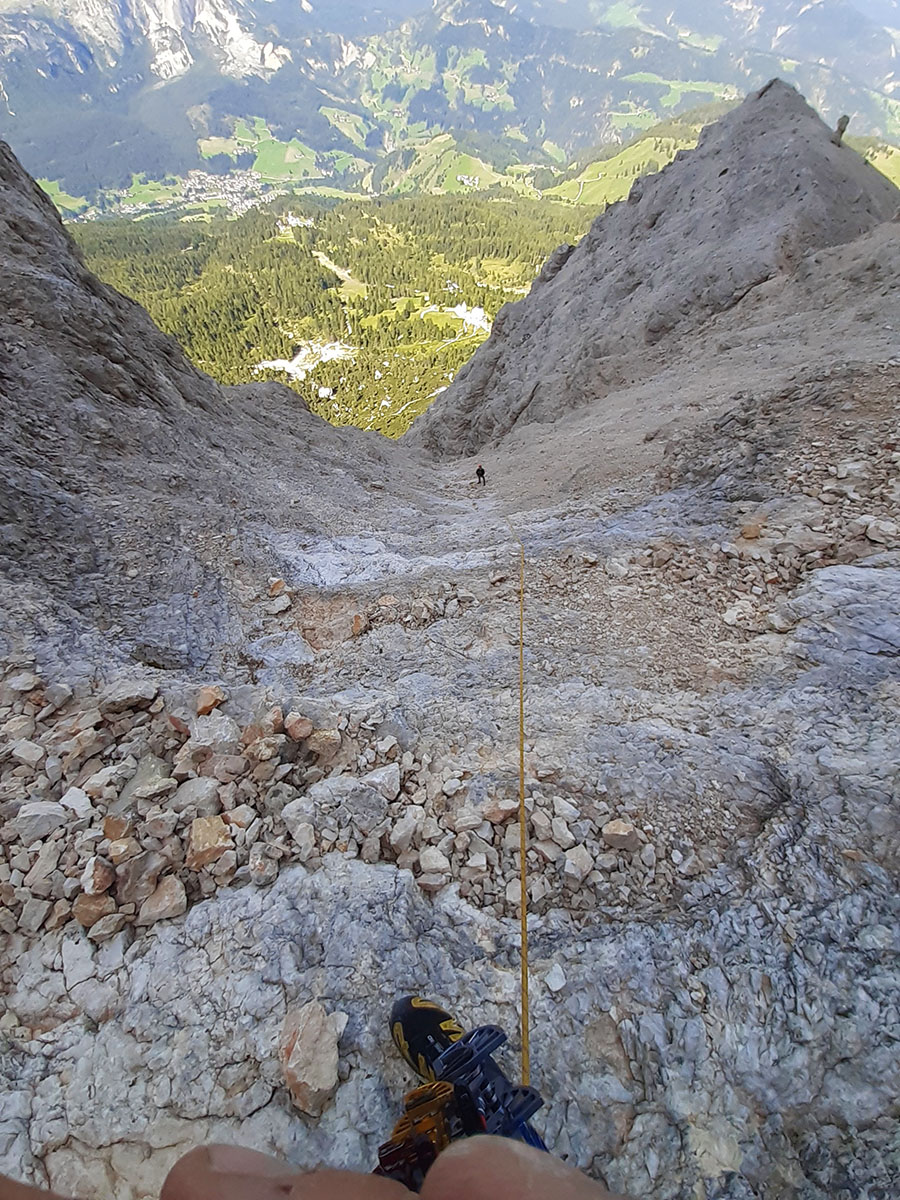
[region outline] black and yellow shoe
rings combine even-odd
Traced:
[[[464,1036],[464,1031],[455,1019],[437,1004],[417,996],[408,996],[397,999],[391,1011],[390,1024],[392,1037],[404,1059],[420,1077],[428,1081],[435,1081],[434,1065],[441,1053]]]

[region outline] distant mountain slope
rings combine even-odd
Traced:
[[[3,130],[34,174],[60,182],[76,196],[129,182],[134,171],[160,177],[202,165],[201,146],[228,144],[239,122],[264,121],[276,141],[308,147],[312,174],[344,179],[342,186],[376,190],[381,166],[394,176],[404,168],[397,156],[447,132],[481,138],[480,161],[497,170],[506,162],[550,164],[600,142],[624,141],[663,118],[705,102],[734,100],[776,73],[792,81],[832,122],[841,111],[852,113],[856,132],[900,138],[897,60],[899,18],[894,0],[884,0],[873,17],[840,2],[673,5],[513,0],[392,0],[375,8],[277,0],[199,0],[191,6],[164,5],[155,0],[0,0],[0,109],[5,108]],[[223,149],[236,162],[240,151]]]
[[[233,628],[235,604],[221,567],[210,562],[210,538],[233,525],[239,504],[295,529],[316,529],[328,506],[321,480],[339,471],[342,504],[353,494],[372,504],[355,472],[381,470],[370,439],[357,431],[335,430],[309,412],[300,396],[275,382],[223,389],[189,363],[174,340],[159,331],[142,308],[90,274],[49,200],[29,178],[6,145],[0,141],[0,264],[4,298],[0,310],[0,442],[5,460],[0,482],[0,649],[11,650],[22,621],[33,621],[44,631],[63,629],[71,671],[77,671],[88,646],[108,665],[134,659],[168,668],[204,664]],[[286,477],[285,467],[310,479],[309,504],[262,481],[266,472]]]
[[[499,312],[491,335],[444,394],[414,426],[410,437],[441,453],[466,455],[498,440],[518,422],[554,420],[568,410],[649,377],[680,353],[680,336],[739,303],[748,292],[774,277],[795,271],[810,250],[842,244],[894,216],[900,206],[900,191],[848,146],[835,146],[825,125],[796,91],[776,79],[704,132],[695,151],[682,153],[658,175],[636,181],[627,199],[598,218],[577,248],[561,247],[547,261],[528,298]]]
[[[495,0],[509,10],[542,23],[579,29],[611,27],[639,29],[714,50],[726,44],[778,55],[787,60],[823,63],[890,95],[897,93],[899,77],[897,50],[900,45],[900,4],[895,0],[863,0],[855,4],[846,0],[783,0],[779,4],[743,0],[523,0]]]

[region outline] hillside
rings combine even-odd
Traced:
[[[8,301],[0,313],[0,768],[0,1170],[77,1199],[147,1200],[184,1151],[208,1142],[250,1145],[305,1171],[322,1162],[369,1172],[413,1081],[389,1039],[390,1000],[413,991],[439,999],[467,1026],[495,1022],[511,1035],[503,1067],[519,1077],[519,538],[525,549],[525,811],[532,1082],[546,1102],[534,1119],[554,1156],[632,1197],[802,1200],[890,1194],[899,1175],[896,1034],[898,892],[900,499],[897,425],[900,223],[880,219],[896,193],[778,83],[710,127],[697,146],[604,215],[565,263],[557,253],[534,292],[492,334],[493,373],[472,405],[449,393],[421,422],[432,445],[485,447],[473,461],[326,424],[275,383],[223,388],[193,368],[139,307],[90,274],[52,207],[5,146],[0,149],[0,260]],[[563,367],[604,338],[618,338],[631,377],[589,399]],[[557,367],[556,391],[510,429],[515,370]],[[680,317],[649,345],[647,311]],[[546,296],[554,298],[553,347],[540,340]],[[603,252],[614,231],[616,270]]]
[[[705,132],[695,151],[683,153],[658,175],[636,180],[626,200],[601,214],[579,246],[563,245],[551,256],[527,299],[498,313],[490,337],[409,436],[441,453],[471,454],[505,435],[519,422],[556,420],[564,412],[649,380],[668,369],[687,337],[738,305],[761,284],[797,273],[810,251],[846,242],[894,216],[900,206],[899,190],[849,147],[833,145],[828,128],[795,91],[776,79]],[[701,213],[694,204],[698,193],[709,197]],[[678,276],[663,269],[665,262],[679,262]]]
[[[132,189],[135,180],[161,181],[203,168],[230,174],[254,166],[263,181],[294,182],[356,192],[456,185],[457,177],[503,177],[511,164],[533,169],[566,162],[590,145],[626,141],[660,121],[703,103],[732,102],[773,75],[782,75],[812,98],[830,123],[846,110],[859,134],[900,140],[900,103],[895,99],[897,24],[889,4],[877,21],[836,0],[805,6],[786,1],[664,9],[654,4],[501,4],[486,0],[449,0],[381,6],[364,19],[358,9],[268,3],[233,5],[231,0],[203,0],[191,20],[180,10],[162,15],[150,0],[129,0],[125,5],[79,0],[3,0],[0,4],[0,82],[5,108],[4,129],[32,171],[76,198]]]
[[[371,473],[381,473],[381,449],[361,433],[338,433],[310,413],[297,393],[275,382],[224,391],[187,361],[174,340],[161,334],[139,306],[97,280],[86,269],[50,202],[3,146],[0,199],[7,303],[1,317],[7,354],[2,373],[4,402],[0,431],[6,466],[0,488],[0,525],[3,529],[3,643],[11,653],[17,644],[16,621],[39,614],[44,631],[68,643],[69,670],[76,673],[95,655],[111,663],[133,661],[187,667],[206,663],[234,627],[235,600],[210,559],[211,547],[228,545],[238,502],[254,508],[254,483],[238,485],[234,472],[258,476],[247,457],[269,440],[273,421],[281,431],[267,458],[272,474],[304,458],[322,429],[330,432],[323,454],[337,464],[354,453]],[[366,504],[362,481],[330,500],[323,494],[309,497],[302,521],[312,531],[328,520],[332,505]],[[301,521],[295,498],[284,498],[282,513]],[[205,512],[201,525],[191,517],[199,507]],[[273,521],[276,517],[270,498],[265,501]]]
[[[71,227],[91,269],[144,306],[160,327],[177,338],[188,357],[222,384],[272,378],[291,385],[310,409],[337,425],[352,424],[398,437],[447,385],[489,333],[492,319],[503,304],[526,294],[544,258],[561,239],[581,237],[587,217],[551,202],[495,200],[466,196],[342,202],[332,206],[302,199],[282,200],[236,219],[187,224],[175,221],[97,221]]]

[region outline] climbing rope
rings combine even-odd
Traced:
[[[513,528],[511,522],[506,520],[513,538],[518,545],[520,553],[519,606],[519,825],[520,857],[520,912],[521,934],[520,977],[522,1082],[524,1086],[529,1086],[530,1074],[528,960],[528,938],[527,921],[528,901],[526,853],[527,849],[525,795],[525,720],[524,697],[525,693],[524,662],[525,563],[525,552],[524,545]]]
[[[519,541],[520,552],[519,657],[519,814],[520,836],[520,904],[521,938],[520,972],[521,978],[521,1009],[522,1083],[528,1087],[530,1076],[528,968],[527,894],[525,781],[525,726],[524,703],[524,614],[525,592],[525,556],[524,545]]]

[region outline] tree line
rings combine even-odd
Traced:
[[[585,232],[593,213],[546,201],[463,195],[332,201],[290,195],[235,219],[183,222],[172,216],[139,220],[109,219],[71,226],[88,264],[99,276],[143,305],[160,327],[177,338],[189,358],[222,383],[272,377],[291,384],[317,412],[337,424],[355,424],[397,437],[450,381],[487,335],[447,313],[457,305],[484,309],[490,320],[504,303],[524,295],[546,255],[562,241],[574,242]],[[320,364],[305,380],[290,381],[284,374],[253,370],[262,360],[292,360],[300,349],[340,342],[351,356]],[[343,282],[322,258],[347,271],[352,279]]]

